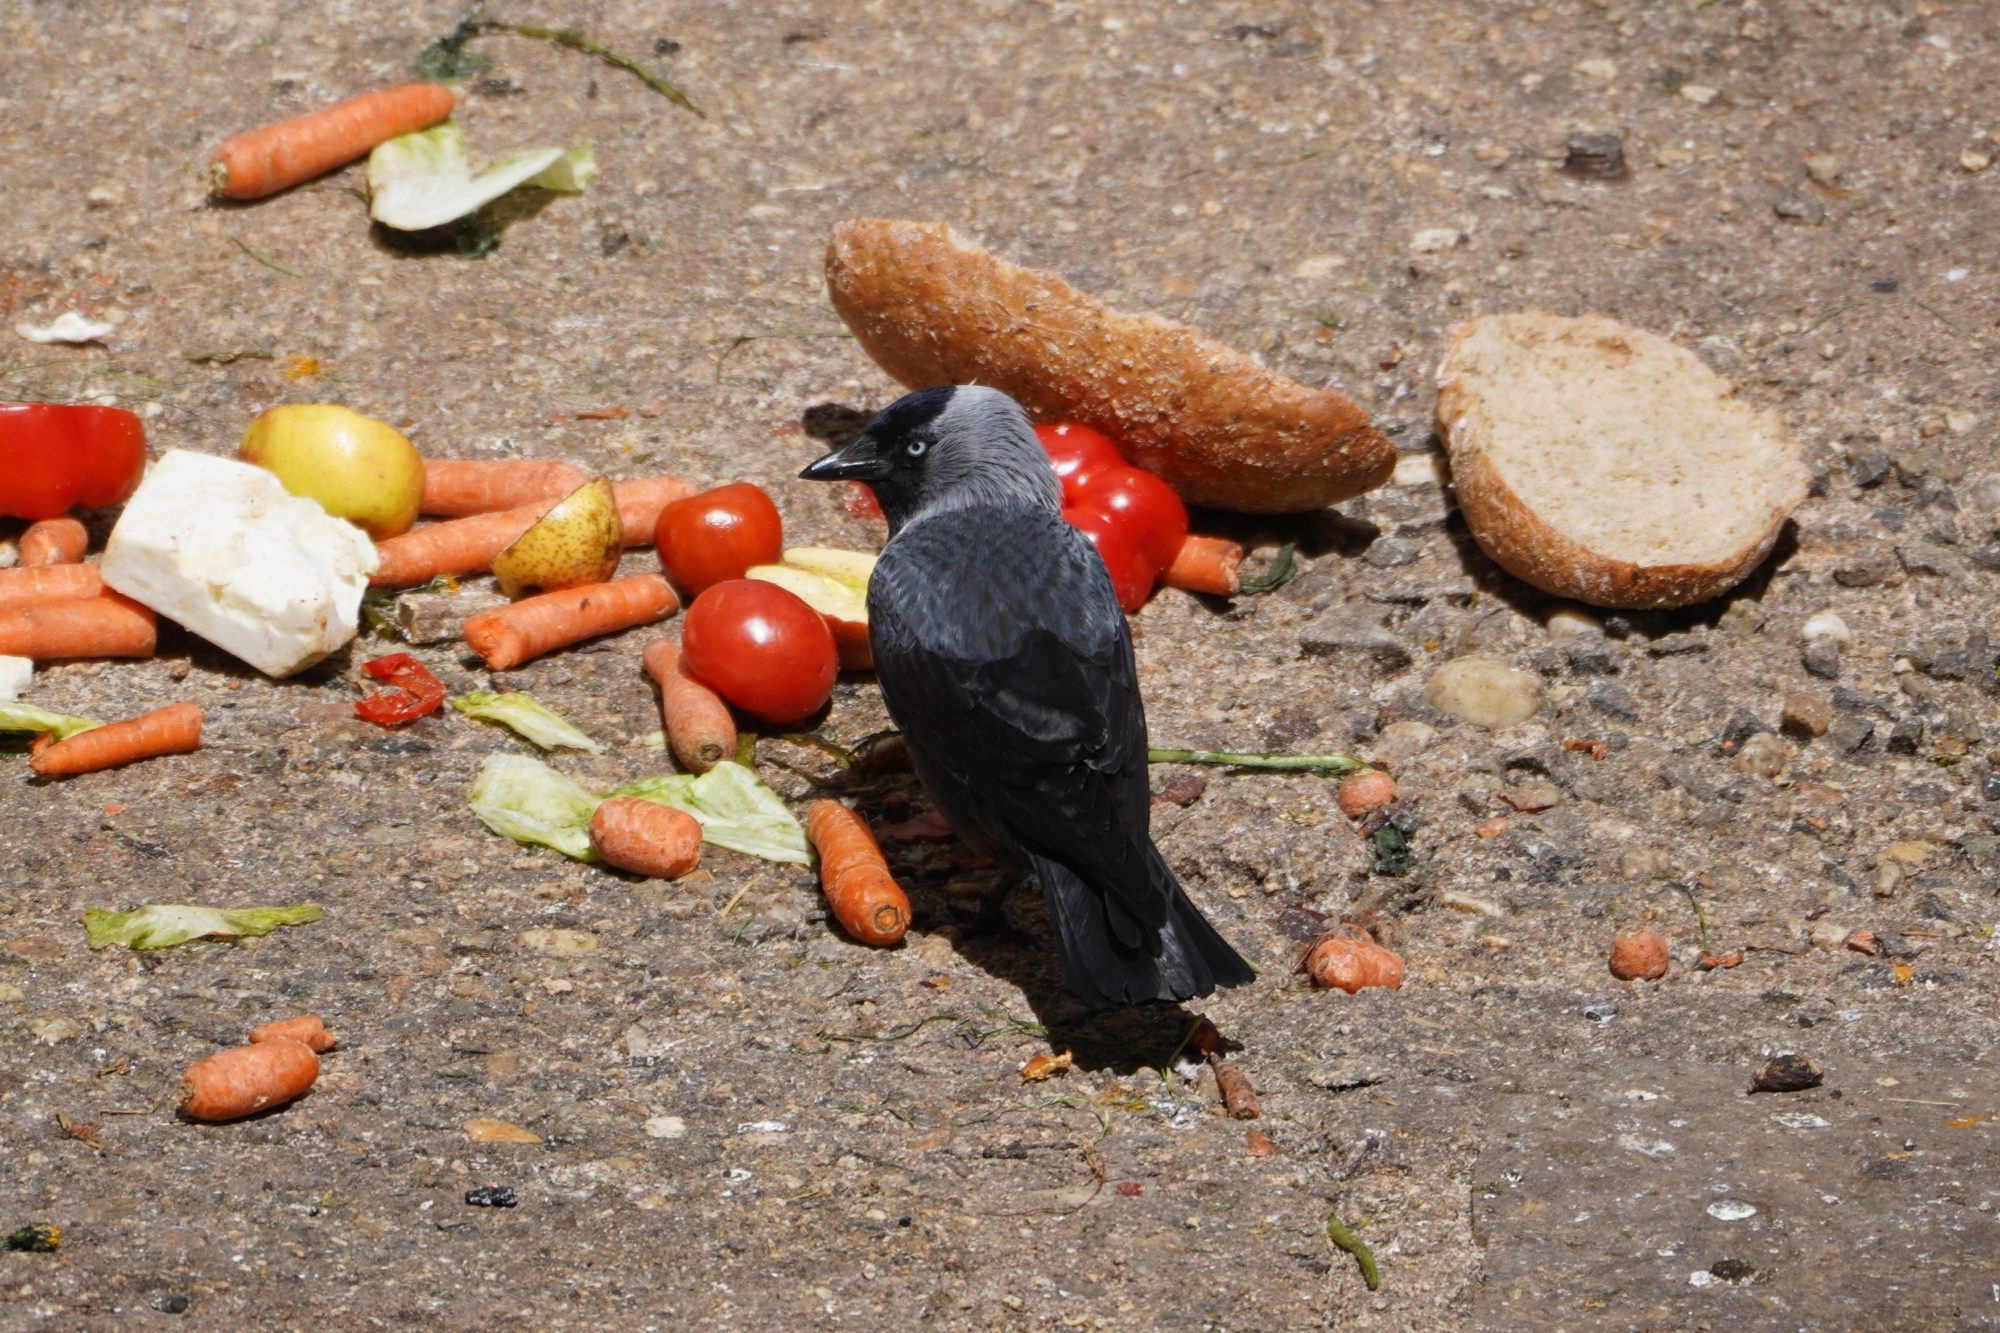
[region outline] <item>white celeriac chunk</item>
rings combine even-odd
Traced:
[[[355,637],[361,597],[379,562],[373,543],[354,525],[329,515],[314,501],[289,494],[271,473],[248,463],[175,449],[160,458],[131,497],[109,538],[101,569],[104,583],[273,677],[286,677],[320,660]]]

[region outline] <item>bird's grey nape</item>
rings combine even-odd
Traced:
[[[1026,505],[1060,512],[1061,487],[1022,407],[999,390],[965,384],[955,387],[946,406],[932,424],[939,440],[924,490],[923,514],[970,507]]]

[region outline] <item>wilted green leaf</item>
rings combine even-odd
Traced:
[[[263,936],[282,926],[320,921],[323,912],[317,904],[306,903],[292,906],[231,909],[172,904],[155,904],[120,913],[87,908],[83,914],[92,951],[116,942],[134,950],[169,948],[197,938]]]
[[[450,697],[453,708],[469,716],[497,721],[545,750],[563,747],[599,752],[602,746],[554,711],[525,693],[474,692]]]

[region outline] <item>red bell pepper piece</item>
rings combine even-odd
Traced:
[[[44,403],[0,403],[0,515],[36,520],[58,517],[74,507],[97,508],[122,502],[136,488],[145,467],[145,433],[139,418],[131,412],[114,407]]]
[[[384,726],[397,725],[438,710],[446,696],[445,687],[432,672],[408,652],[399,652],[365,662],[362,668],[370,677],[387,682],[390,688],[356,701],[356,714],[363,719]]]

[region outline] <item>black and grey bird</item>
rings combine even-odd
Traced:
[[[1252,980],[1253,972],[1191,903],[1150,837],[1146,727],[1129,628],[1094,546],[1061,516],[1059,482],[1020,405],[993,389],[957,385],[908,394],[879,415],[852,441],[804,469],[807,480],[859,479],[874,489],[891,531],[868,588],[870,635],[878,681],[919,776],[941,813],[970,845],[1036,875],[1054,924],[1069,987],[1094,1009],[1187,999]]]

